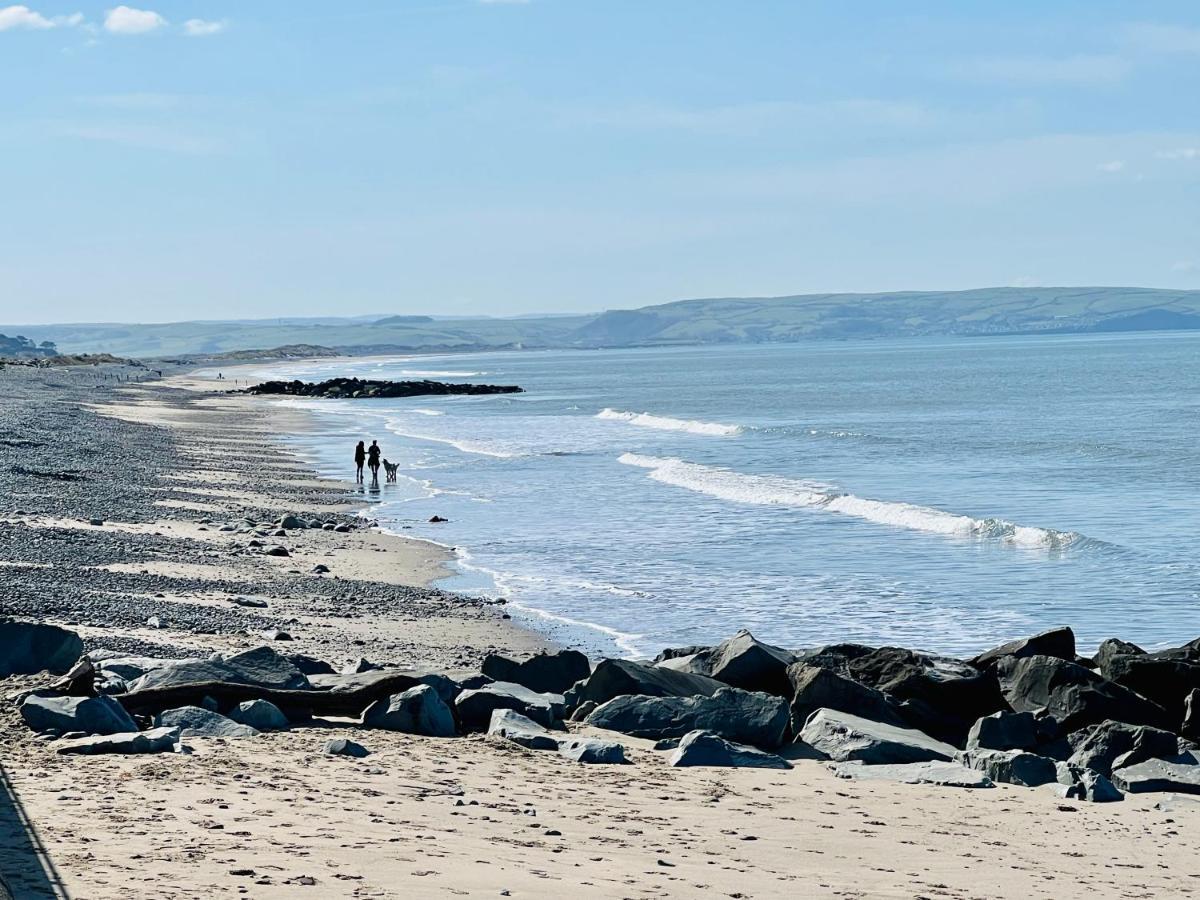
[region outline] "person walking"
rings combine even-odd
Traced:
[[[374,482],[378,482],[378,471],[380,466],[381,448],[378,446],[377,441],[373,440],[370,447],[367,452],[368,454],[368,466],[372,472]]]
[[[356,447],[354,457],[356,468],[356,483],[363,484],[364,476],[363,468],[367,456],[364,441],[359,441]]]

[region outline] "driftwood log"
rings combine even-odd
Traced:
[[[205,698],[211,698],[224,710],[245,701],[260,699],[273,703],[289,716],[301,715],[358,717],[374,701],[408,689],[421,683],[417,675],[392,672],[372,672],[346,679],[346,683],[323,690],[290,690],[227,682],[202,682],[141,690],[112,696],[131,714],[149,715],[185,705],[201,705]]]

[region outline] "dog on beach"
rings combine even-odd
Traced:
[[[384,458],[383,463],[387,482],[396,482],[399,464],[391,463]]]

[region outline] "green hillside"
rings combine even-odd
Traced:
[[[0,325],[0,330],[20,334],[35,342],[52,341],[65,353],[102,352],[138,357],[206,355],[297,346],[356,354],[453,351],[511,348],[579,348],[937,335],[970,335],[1200,329],[1200,291],[1085,287],[1081,288],[992,288],[955,292],[904,292],[865,294],[823,294],[765,298],[727,298],[686,300],[631,310],[615,310],[589,315],[494,318],[441,318],[422,315],[398,315],[367,319],[303,319],[155,324],[83,324],[40,326]]]

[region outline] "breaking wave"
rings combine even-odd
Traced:
[[[731,436],[741,434],[743,430],[741,426],[690,420],[686,420],[643,413],[630,412],[605,408],[595,417],[604,420],[619,421],[636,426],[669,431],[675,431],[708,436]]]
[[[999,518],[977,518],[913,504],[869,499],[837,491],[827,485],[777,476],[745,474],[719,467],[691,463],[675,457],[657,457],[626,453],[619,458],[620,463],[649,470],[649,477],[660,482],[736,503],[820,509],[884,525],[929,533],[998,541],[1020,547],[1060,550],[1087,540],[1077,533],[1016,524]]]

